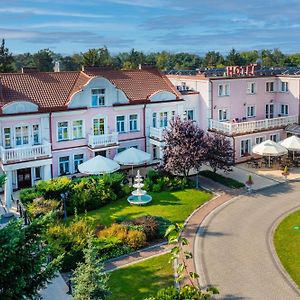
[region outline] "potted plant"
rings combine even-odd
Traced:
[[[286,165],[282,173],[282,174],[285,178],[285,180],[287,180],[287,176],[289,175],[288,167]]]
[[[253,183],[253,180],[251,174],[250,176],[249,174],[248,179],[245,184],[246,184],[246,186],[248,190],[248,192],[251,192],[252,187]]]

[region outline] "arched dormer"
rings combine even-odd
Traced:
[[[37,112],[38,110],[38,105],[33,103],[29,101],[14,101],[3,106],[2,109],[2,113],[5,114],[15,114],[22,113]]]
[[[107,79],[100,76],[91,78],[81,90],[73,94],[70,99],[68,106],[70,108],[86,107],[90,107],[111,106],[116,103],[123,104],[129,103],[128,99],[123,91],[119,89]],[[97,96],[98,98],[98,103],[97,100]]]
[[[163,90],[159,90],[161,91],[158,91],[149,96],[150,101],[161,101],[176,100],[177,98],[175,94],[168,91]]]

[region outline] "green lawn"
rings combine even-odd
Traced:
[[[152,202],[145,206],[132,206],[123,198],[104,206],[99,209],[87,212],[87,216],[93,220],[95,224],[109,225],[114,222],[117,217],[124,217],[133,218],[145,215],[161,216],[168,219],[173,222],[179,223],[183,223],[188,216],[199,206],[211,199],[212,195],[211,193],[204,191],[192,189],[185,189],[187,190],[172,192],[168,192],[150,193],[153,198]]]
[[[282,221],[278,227],[275,232],[274,238],[274,242],[277,253],[282,263],[286,270],[297,284],[300,288],[300,210],[291,214]]]
[[[217,173],[215,173],[209,170],[204,170],[199,172],[199,174],[203,176],[211,179],[226,186],[230,188],[236,189],[241,188],[245,186],[244,183],[242,183],[238,181],[228,177],[226,177]]]
[[[171,254],[166,254],[149,259],[122,269],[117,270],[112,272],[108,284],[112,293],[112,295],[107,299],[112,300],[141,300],[154,294],[160,289],[174,284],[173,269],[171,263],[168,263]]]

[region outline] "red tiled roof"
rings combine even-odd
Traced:
[[[60,108],[65,108],[71,97],[74,93],[82,89],[85,84],[92,78],[96,76],[100,76],[104,77],[114,84],[118,88],[124,91],[130,102],[143,102],[148,101],[148,97],[158,91],[165,90],[175,94],[179,100],[181,98],[180,94],[165,75],[161,74],[159,71],[152,68],[147,68],[139,70],[123,71],[110,70],[98,68],[87,68],[86,72],[41,72],[19,73],[4,73],[0,74],[0,107],[10,102],[24,100],[32,102],[38,105],[41,110]]]

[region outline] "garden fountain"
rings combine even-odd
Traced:
[[[133,187],[137,189],[133,191],[131,196],[127,197],[129,198],[127,199],[130,204],[141,205],[146,204],[152,201],[152,197],[150,195],[149,196],[145,190],[142,190],[143,185],[144,186],[142,177],[141,176],[139,170],[138,170],[134,182]]]

